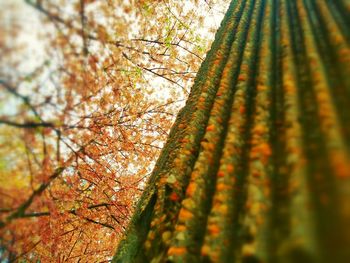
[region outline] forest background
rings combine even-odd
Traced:
[[[211,43],[228,4],[226,0],[129,0],[49,0],[0,1],[0,262],[12,262],[22,260],[31,262],[108,262],[114,253],[119,239],[126,227],[138,198],[161,150],[176,115],[185,102],[195,75]]]

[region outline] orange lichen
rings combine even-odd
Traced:
[[[180,232],[182,232],[186,230],[186,226],[181,224],[177,225],[176,224],[175,231]]]
[[[271,148],[269,144],[264,142],[252,148],[251,153],[251,158],[254,159],[261,158],[262,162],[265,163],[267,162],[268,158],[272,153],[272,152]]]
[[[335,175],[339,178],[345,179],[350,177],[350,164],[348,158],[344,155],[346,154],[338,153],[332,153],[331,157],[335,171]]]
[[[187,251],[188,250],[184,247],[170,247],[168,251],[168,255],[182,255],[186,253]]]
[[[217,207],[217,211],[222,214],[224,215],[227,214],[228,210],[228,209],[227,205],[223,204],[221,205],[220,205]]]
[[[263,134],[266,130],[266,127],[263,125],[259,124],[255,126],[253,131],[254,133],[259,135]]]
[[[190,141],[186,138],[182,138],[184,139],[180,139],[179,142],[182,143],[186,143]]]
[[[217,123],[222,124],[223,123],[223,119],[221,117],[217,117]]]
[[[242,114],[246,112],[246,110],[244,106],[240,106],[239,108],[239,112]]]
[[[267,143],[263,143],[260,145],[260,149],[262,153],[266,156],[270,156],[272,153],[270,145]]]
[[[214,235],[218,235],[220,232],[221,231],[218,225],[216,224],[211,224],[208,226],[208,230],[210,234]]]
[[[213,64],[217,66],[218,65],[219,65],[221,61],[220,58],[218,58],[214,60]]]
[[[230,164],[228,165],[227,166],[227,172],[232,173],[234,170],[234,166]]]
[[[181,220],[185,221],[189,219],[193,218],[193,213],[186,209],[183,209],[183,207],[180,211],[179,216],[179,220]]]
[[[213,151],[215,149],[215,145],[213,143],[209,143],[207,144],[207,148],[209,151]]]
[[[219,183],[216,188],[219,192],[220,191],[226,190],[230,188],[229,186],[223,183]]]
[[[173,192],[172,192],[169,198],[171,199],[169,200],[175,201],[179,201],[180,199],[180,197],[177,193]]]
[[[222,171],[219,171],[217,174],[218,177],[224,177],[225,175],[226,174]]]
[[[180,123],[178,127],[181,129],[185,128],[187,126],[185,124],[181,123]]]
[[[255,177],[260,177],[262,174],[262,172],[258,170],[254,170],[253,172],[252,170],[252,175]]]
[[[268,88],[266,86],[262,85],[259,84],[257,87],[257,91],[264,91]]]
[[[196,189],[196,185],[194,183],[190,183],[187,188],[186,193],[187,196],[191,196],[195,193]]]
[[[212,124],[210,125],[206,128],[206,131],[211,131],[215,130],[215,125]]]
[[[204,245],[201,249],[201,255],[203,256],[207,256],[208,255],[210,251],[210,247],[208,245]]]
[[[185,150],[182,152],[186,155],[191,155],[191,152],[189,150]]]
[[[238,77],[238,81],[245,81],[246,79],[247,78],[245,74],[240,74]]]
[[[167,178],[163,176],[164,177],[161,177],[159,181],[159,185],[163,185],[166,184],[167,180]]]

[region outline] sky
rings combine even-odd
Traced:
[[[17,25],[22,28],[16,36],[12,38],[9,38],[6,44],[10,46],[14,45],[17,46],[23,46],[21,53],[21,58],[24,62],[17,66],[16,69],[21,72],[31,72],[38,64],[42,63],[44,56],[42,51],[44,47],[43,43],[40,39],[40,29],[42,25],[38,16],[38,12],[28,5],[22,0],[0,0],[0,7],[1,11],[0,22],[0,32],[9,32],[14,31],[14,25]]]
[[[24,62],[15,69],[24,72],[29,72],[42,63],[44,59],[44,55],[42,51],[44,48],[43,42],[40,38],[40,33],[43,33],[43,26],[40,20],[39,13],[30,6],[23,0],[0,0],[0,10],[2,10],[0,14],[0,33],[13,30],[13,23],[18,24],[22,29],[15,39],[11,39],[11,45],[22,45],[26,47],[21,52],[21,57]],[[208,33],[208,29],[214,25],[217,29],[223,16],[223,13],[228,5],[228,2],[226,6],[219,8],[218,6],[214,6],[210,11],[203,23],[202,27],[198,29],[200,33],[204,35]],[[194,8],[187,0],[186,8],[190,9]],[[213,37],[209,33],[207,37]],[[0,64],[4,62],[1,60]]]
[[[11,80],[11,75],[14,79],[18,76],[25,76],[33,71],[44,63],[45,59],[47,59],[45,51],[45,34],[50,29],[48,23],[42,24],[40,13],[22,0],[0,0],[0,32],[13,37],[6,38],[3,44],[6,48],[18,47],[18,52],[10,52],[9,55],[5,52],[3,56],[0,55],[0,78],[4,78],[6,81]],[[213,34],[208,32],[208,28],[213,26],[218,27],[223,16],[225,7],[219,10],[214,7],[206,17],[201,28],[195,29],[203,35],[213,39]],[[0,115],[14,115],[18,107],[15,106],[20,102],[11,96],[5,99],[6,103],[0,105]],[[30,96],[32,92],[32,87],[25,82],[19,85],[19,92],[24,95]],[[169,93],[169,89],[160,89],[160,92],[153,93],[153,96],[157,96],[165,101],[172,96]],[[150,81],[155,87],[159,87],[168,85],[165,80],[157,78]],[[50,94],[50,82],[45,82],[44,78],[42,81],[45,88],[40,90]],[[185,97],[181,97],[178,104],[179,111],[185,102]],[[188,1],[185,8],[189,9],[194,8]],[[50,111],[46,113],[50,116]],[[45,70],[49,71],[49,68]],[[44,96],[47,94],[41,94]]]

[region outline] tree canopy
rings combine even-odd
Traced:
[[[113,254],[117,243],[129,220],[136,201],[142,191],[177,113],[184,104],[196,73],[209,47],[227,5],[226,1],[154,1],[142,0],[128,1],[58,0],[46,1],[26,0],[24,4],[17,1],[2,1],[0,45],[1,49],[0,80],[0,259],[11,261],[25,259],[30,262],[75,261],[92,262],[109,260]]]

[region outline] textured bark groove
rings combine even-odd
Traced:
[[[120,244],[112,262],[328,262],[350,262],[350,203],[350,37],[350,5],[348,0],[241,0],[233,0],[217,33],[213,45],[199,71],[187,103],[178,116],[124,238]]]

